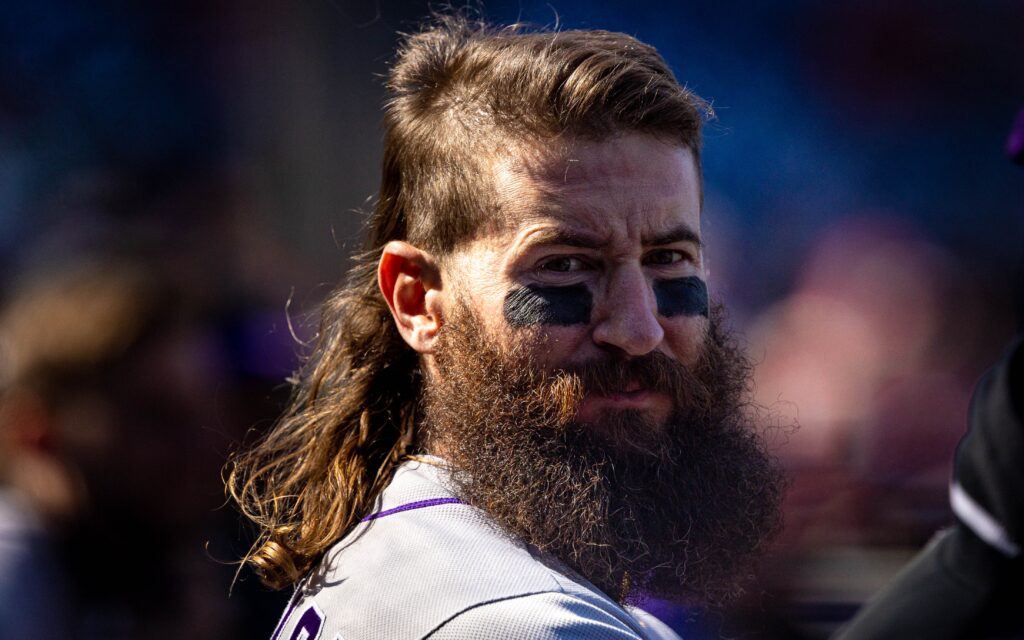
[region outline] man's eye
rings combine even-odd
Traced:
[[[586,263],[582,260],[578,258],[569,256],[563,256],[550,259],[545,261],[540,265],[540,269],[544,271],[555,272],[572,272],[582,270],[586,268]]]
[[[672,265],[685,259],[685,255],[681,251],[675,250],[669,250],[659,250],[648,254],[646,261],[648,264],[661,265]]]

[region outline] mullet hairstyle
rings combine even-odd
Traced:
[[[623,133],[643,133],[692,150],[698,171],[702,124],[712,115],[709,105],[680,85],[656,49],[624,34],[601,31],[540,31],[516,25],[498,29],[463,15],[439,15],[417,33],[405,37],[387,79],[383,168],[379,199],[369,220],[365,250],[356,256],[345,283],[324,302],[317,340],[296,380],[291,404],[274,428],[248,451],[234,457],[228,466],[227,492],[261,531],[245,560],[271,588],[290,586],[310,570],[327,549],[365,516],[405,455],[418,451],[422,375],[417,354],[403,342],[377,284],[377,267],[384,244],[401,239],[443,258],[461,245],[502,224],[502,210],[491,185],[489,162],[510,145],[540,145],[556,139],[606,140]]]

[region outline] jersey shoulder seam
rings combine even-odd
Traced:
[[[549,594],[556,594],[581,603],[586,604],[586,600],[565,591],[564,588],[527,592],[496,598],[479,602],[460,610],[438,624],[423,636],[421,640],[426,640],[446,625],[464,614],[489,605],[508,601]]]

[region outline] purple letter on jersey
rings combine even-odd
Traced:
[[[315,640],[318,636],[323,622],[323,618],[315,604],[311,603],[309,607],[304,611],[290,637],[290,640]],[[302,631],[306,631],[304,636]]]
[[[311,602],[308,607],[304,610],[297,623],[289,640],[316,640],[322,627],[323,620],[323,616],[315,602]],[[297,592],[296,599],[285,614],[274,633],[271,640],[279,640],[279,637],[292,613],[299,597]]]

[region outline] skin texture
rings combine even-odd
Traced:
[[[466,300],[482,320],[485,330],[500,346],[523,342],[522,332],[534,332],[538,363],[549,368],[576,366],[601,359],[637,357],[656,352],[687,365],[694,362],[707,329],[706,275],[700,240],[700,187],[691,151],[641,134],[628,134],[603,142],[573,141],[540,149],[516,149],[493,163],[494,178],[506,226],[453,254],[441,278],[447,282],[439,311],[455,297]],[[657,423],[665,420],[671,408],[669,399],[636,380],[621,393],[588,395],[580,405],[579,422],[594,422],[607,411],[641,410]],[[590,292],[590,314],[586,313],[581,287]]]

